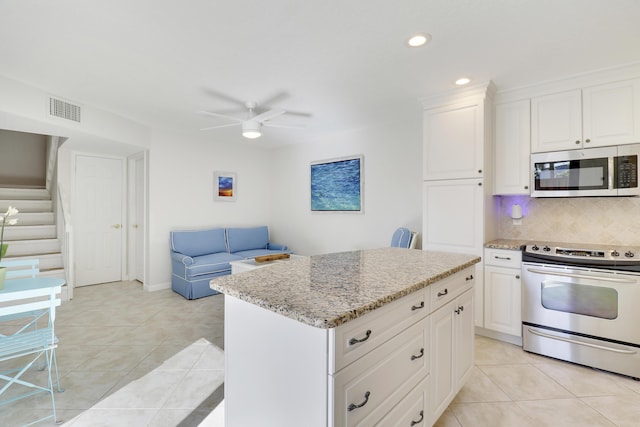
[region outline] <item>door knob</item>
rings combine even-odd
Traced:
[[[120,224],[116,224],[111,226],[116,229],[120,229],[121,227],[121,225]]]
[[[138,228],[138,224],[136,224],[132,225],[133,228],[137,229]]]

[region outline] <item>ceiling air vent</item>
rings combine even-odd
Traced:
[[[62,100],[51,97],[49,105],[49,114],[53,116],[69,120],[75,121],[79,123],[81,120],[81,107],[67,102]]]

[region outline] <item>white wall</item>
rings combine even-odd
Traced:
[[[272,188],[270,192],[272,199],[270,221],[272,229],[277,232],[279,242],[289,245],[294,252],[305,255],[389,246],[393,231],[401,225],[416,231],[422,230],[422,197],[421,193],[422,171],[422,119],[421,110],[417,105],[415,115],[401,122],[342,132],[307,143],[283,147],[275,151],[272,167],[274,172]],[[364,213],[331,213],[310,211],[310,162],[315,161],[360,154],[364,155]]]
[[[148,265],[146,289],[156,289],[170,286],[171,270],[169,251],[169,231],[176,229],[193,229],[207,227],[270,225],[269,204],[278,201],[271,177],[273,166],[271,159],[273,152],[245,144],[216,139],[210,134],[197,138],[177,133],[163,131],[152,133],[152,143],[149,157],[148,220]],[[237,176],[237,198],[236,202],[214,201],[214,188],[213,177],[214,171],[236,172]],[[269,228],[272,240],[281,240],[277,230]]]
[[[0,184],[4,185],[27,186],[44,188],[46,180],[46,155],[47,151],[46,136],[36,134],[10,131],[0,129]]]

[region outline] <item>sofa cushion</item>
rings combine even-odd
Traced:
[[[228,251],[231,253],[256,249],[266,249],[269,243],[268,226],[260,226],[258,227],[236,228],[227,228],[227,233]]]
[[[243,259],[243,257],[224,252],[220,253],[205,255],[197,257],[193,257],[193,264],[185,267],[185,279],[191,279],[200,276],[215,273],[221,273],[226,271],[230,271],[231,267],[229,262]]]
[[[171,231],[171,248],[174,252],[178,252],[193,257],[222,252],[226,252],[225,233],[225,228],[214,228],[210,229],[200,230]]]

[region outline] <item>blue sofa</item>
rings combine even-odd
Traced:
[[[257,227],[244,227],[215,228],[198,230],[176,231],[170,232],[170,248],[172,264],[172,289],[188,299],[195,299],[219,293],[208,287],[211,278],[231,273],[230,261],[249,259],[258,256],[287,253],[291,253],[285,245],[274,244],[269,242],[268,226]]]

